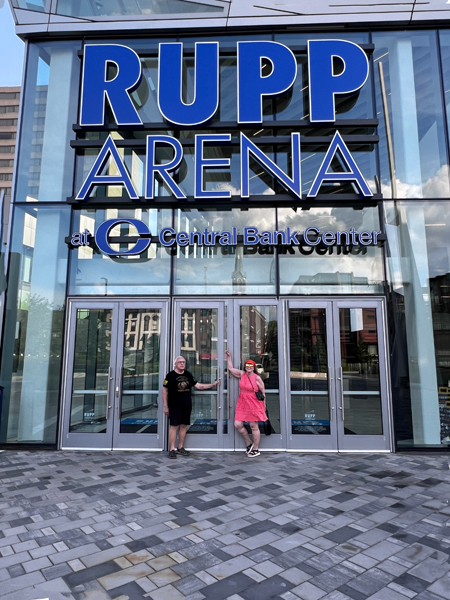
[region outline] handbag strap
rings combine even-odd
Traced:
[[[246,371],[246,374],[250,382],[252,388],[255,393],[256,393],[256,390],[254,388],[251,380],[248,373]]]

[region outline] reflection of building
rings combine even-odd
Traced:
[[[5,233],[7,232],[9,219],[9,208],[11,200],[11,193],[14,165],[16,144],[18,117],[20,98],[20,87],[0,87],[0,196],[2,191],[4,192],[4,207],[3,224]]]
[[[243,265],[243,248],[240,244],[236,249],[235,266],[234,270],[232,274],[232,283],[235,293],[240,294],[245,293],[246,287],[247,277]]]
[[[131,350],[142,350],[151,343],[152,336],[159,340],[161,329],[161,315],[159,311],[153,311],[151,310],[147,312],[143,311],[127,312],[127,317],[125,320],[125,348]]]
[[[181,353],[186,359],[192,368],[196,365],[209,365],[211,361],[217,361],[217,346],[218,342],[217,333],[217,311],[213,309],[183,309],[181,323],[182,323],[181,340]]]
[[[241,309],[241,342],[242,344],[241,353],[243,360],[250,358],[256,362],[260,362],[259,357],[264,354],[266,344],[267,326],[266,317],[252,306],[243,306]]]

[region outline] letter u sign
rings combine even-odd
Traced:
[[[85,46],[81,97],[80,126],[103,126],[107,101],[118,125],[143,125],[130,94],[141,84],[142,68],[139,56],[130,48],[115,44],[89,45]],[[216,115],[219,105],[219,43],[206,41],[195,43],[194,86],[193,100],[189,103],[183,102],[182,91],[186,83],[183,78],[183,44],[177,42],[159,44],[158,103],[160,112],[167,121],[176,125],[189,127],[206,123]],[[291,50],[281,43],[270,41],[244,41],[237,44],[237,111],[239,124],[259,124],[263,121],[262,110],[264,98],[281,96],[293,87],[297,74],[297,61]],[[308,44],[310,116],[311,122],[333,122],[335,118],[335,96],[355,93],[363,86],[368,76],[368,62],[365,52],[355,43],[343,40],[310,40]],[[335,72],[335,58],[345,67],[340,73]],[[114,77],[108,77],[110,64],[115,66],[116,73]]]

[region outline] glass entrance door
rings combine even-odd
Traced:
[[[66,369],[61,444],[61,448],[119,449],[162,449],[164,439],[163,424],[163,407],[158,400],[164,375],[166,347],[166,302],[124,301],[71,301],[69,307],[69,314]]]
[[[234,301],[234,317],[233,344],[231,345],[234,367],[243,370],[245,361],[251,358],[256,364],[256,369],[263,381],[266,394],[266,403],[273,429],[272,435],[265,436],[263,430],[263,424],[260,422],[261,442],[260,446],[262,450],[275,449],[280,450],[286,448],[284,431],[286,426],[285,411],[285,403],[280,404],[280,398],[285,398],[284,389],[284,367],[285,363],[278,349],[282,347],[283,331],[282,304],[276,300],[247,299]],[[231,376],[230,381],[230,409],[231,417],[230,426],[234,428],[234,416],[239,390],[239,381]],[[235,430],[235,448],[244,450],[245,446],[241,435]]]
[[[390,421],[388,403],[387,371],[382,300],[316,301],[290,301],[288,313],[289,391],[288,421],[290,425],[288,439],[288,447],[293,449],[331,451],[390,451]]]
[[[270,437],[262,436],[261,449],[282,449],[285,445],[282,433],[286,425],[285,414],[280,408],[280,397],[284,397],[283,386],[283,362],[278,350],[282,341],[282,327],[278,327],[282,314],[281,304],[274,300],[244,300],[207,301],[176,301],[175,306],[174,348],[173,361],[179,354],[187,360],[187,368],[200,383],[210,383],[221,376],[221,383],[217,390],[199,391],[194,389],[191,423],[185,443],[189,449],[206,450],[244,450],[244,442],[233,426],[236,404],[239,393],[239,380],[228,374],[225,350],[230,348],[234,366],[240,370],[248,357],[255,361],[258,373],[264,381],[271,420],[275,431]]]
[[[191,372],[199,383],[211,383],[221,377],[220,385],[215,389],[203,391],[193,389],[191,424],[187,431],[186,445],[190,449],[204,450],[233,449],[230,445],[229,414],[227,387],[228,383],[224,373],[224,360],[227,341],[227,325],[228,305],[227,301],[220,302],[214,301],[199,302],[195,301],[176,301],[175,308],[174,344],[173,360],[178,356],[183,356],[186,361],[186,369]]]

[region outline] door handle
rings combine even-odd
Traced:
[[[220,405],[220,390],[219,392],[220,385],[220,381],[216,387],[217,397],[217,418],[219,418],[219,411],[222,407]],[[216,369],[216,380],[219,380],[220,378],[220,371],[218,367]]]
[[[123,372],[123,368],[119,366],[118,384],[116,388],[116,400],[118,417],[120,418],[121,405],[122,387],[123,382],[122,381]]]
[[[108,417],[109,411],[112,407],[111,403],[110,405],[111,399],[111,392],[110,388],[111,386],[111,382],[113,379],[113,371],[112,367],[109,367],[108,370],[107,394],[107,405],[106,416],[106,420],[108,420]]]
[[[333,374],[333,370],[330,366],[328,369],[328,389],[329,405],[330,417],[330,421],[333,421],[333,412],[335,409],[333,402],[332,388]]]
[[[343,422],[345,419],[345,409],[344,400],[343,379],[343,370],[341,366],[339,369],[340,377],[336,378],[338,379],[340,383],[340,387],[341,405],[339,408],[342,412],[342,416]]]

